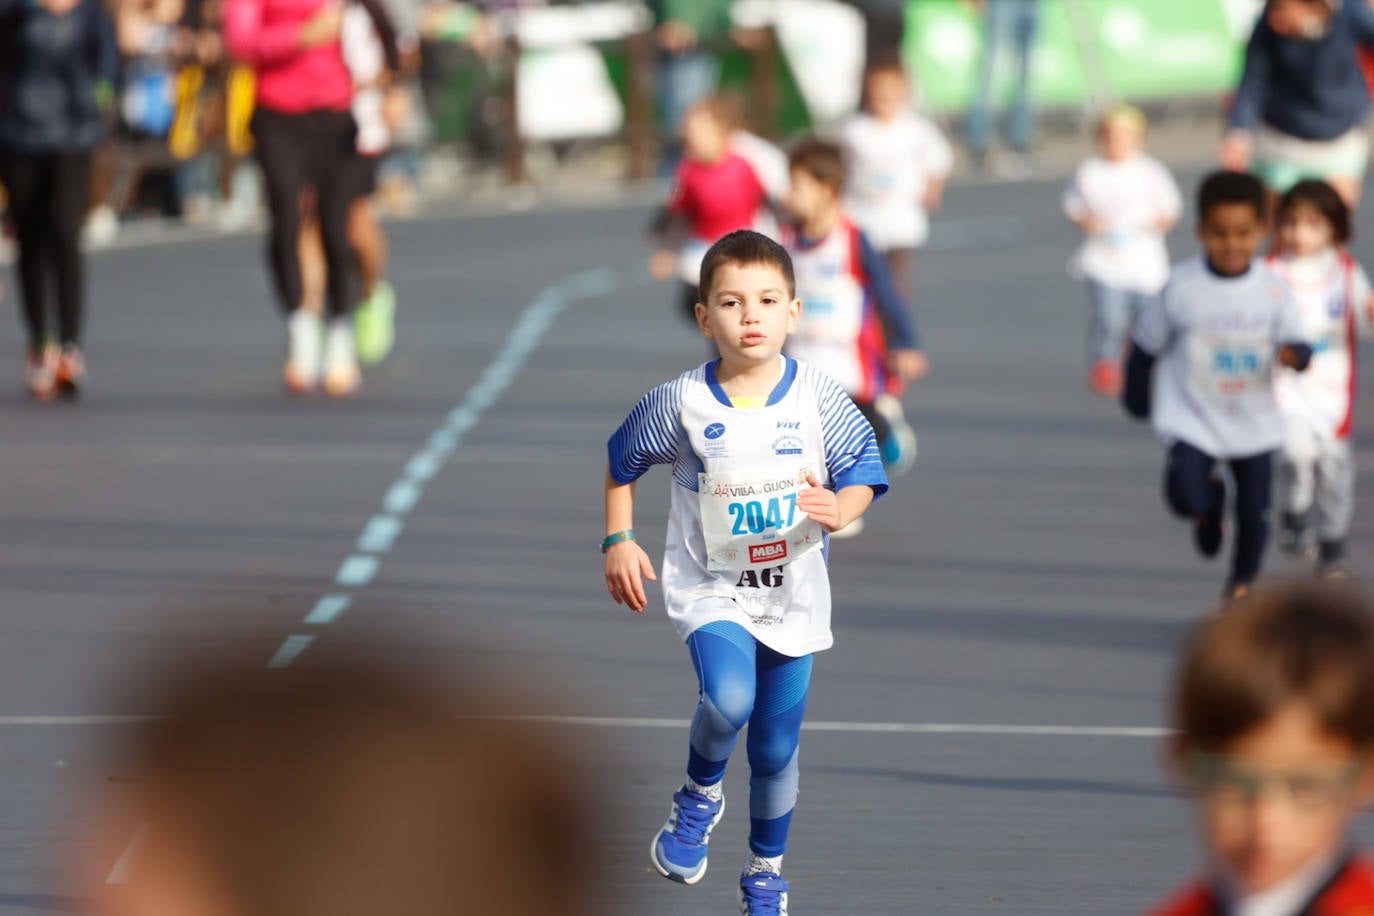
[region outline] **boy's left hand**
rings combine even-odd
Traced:
[[[888,361],[890,370],[901,379],[905,381],[914,381],[925,377],[929,371],[929,360],[922,351],[907,349],[891,351]]]
[[[837,494],[823,486],[821,480],[812,472],[806,478],[809,488],[800,492],[798,496],[798,507],[807,514],[809,518],[821,525],[827,531],[832,533],[847,525],[847,520],[841,518]]]

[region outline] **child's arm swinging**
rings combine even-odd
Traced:
[[[604,547],[606,580],[609,592],[617,604],[622,604],[641,614],[647,606],[647,598],[643,582],[643,577],[656,582],[657,578],[651,559],[633,538],[633,515],[634,483],[621,484],[616,482],[608,470],[605,485],[606,529],[608,542],[620,535],[624,538]]]
[[[863,515],[872,503],[875,496],[874,489],[868,485],[856,485],[846,486],[837,491],[827,490],[815,474],[809,474],[806,479],[810,487],[799,494],[797,504],[810,518],[831,533],[843,528]]]

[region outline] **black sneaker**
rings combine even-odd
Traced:
[[[1223,521],[1225,509],[1225,488],[1221,480],[1215,478],[1210,482],[1214,508],[1196,519],[1194,534],[1196,548],[1203,557],[1213,558],[1220,552],[1223,536]]]
[[[1344,564],[1345,548],[1345,541],[1322,541],[1317,551],[1317,558],[1316,575],[1320,578],[1330,580],[1344,580],[1349,578],[1349,573]]]
[[[1293,557],[1311,559],[1315,558],[1315,547],[1312,543],[1305,515],[1285,512],[1282,517],[1278,535],[1278,546],[1283,553]]]

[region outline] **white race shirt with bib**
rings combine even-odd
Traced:
[[[786,357],[779,359],[780,381],[762,408],[735,408],[716,380],[714,361],[652,390],[639,403],[608,444],[611,477],[621,484],[635,481],[654,464],[672,464],[674,479],[661,577],[668,615],[683,640],[702,625],[722,619],[740,624],[772,650],[796,658],[833,645],[825,531],[797,507],[797,496],[808,487],[805,477],[812,473],[831,489],[867,484],[880,496],[888,487],[872,429],[837,383],[815,369]]]
[[[1356,380],[1358,336],[1368,323],[1365,305],[1370,294],[1370,283],[1362,268],[1343,252],[1331,250],[1321,255],[1302,259],[1272,258],[1269,265],[1290,284],[1300,309],[1305,339],[1312,342],[1314,353],[1306,373],[1280,369],[1275,380],[1279,406],[1285,415],[1307,422],[1317,435],[1325,439],[1348,437],[1352,421]]]
[[[868,388],[860,342],[866,314],[867,294],[859,266],[858,238],[853,224],[843,220],[826,238],[809,247],[803,247],[793,238],[787,246],[792,257],[797,293],[803,302],[802,315],[796,332],[788,339],[787,353],[829,374],[847,391],[858,395]]]
[[[1257,261],[1240,277],[1222,277],[1212,272],[1200,256],[1176,265],[1164,290],[1143,309],[1133,335],[1141,350],[1158,357],[1151,418],[1156,434],[1168,444],[1183,440],[1217,459],[1249,457],[1277,449],[1282,441],[1282,424],[1273,387],[1277,348],[1282,344],[1307,342],[1298,306],[1288,286],[1262,262]]]

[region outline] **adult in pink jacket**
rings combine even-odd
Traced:
[[[348,165],[354,150],[356,128],[350,110],[354,87],[339,44],[344,7],[338,0],[226,0],[225,37],[230,53],[252,67],[257,75],[257,105],[252,124],[258,160],[263,171],[272,219],[268,249],[269,266],[288,324],[289,354],[284,374],[287,386],[294,392],[311,392],[322,382],[330,395],[345,396],[356,392],[360,377],[353,340],[351,314],[357,300],[354,258],[348,241],[347,224],[351,193]],[[313,187],[327,262],[327,326],[322,329],[320,319],[302,310],[303,286],[298,250],[302,195]],[[358,0],[369,10],[382,38],[391,70],[400,68],[394,31],[375,0]]]

